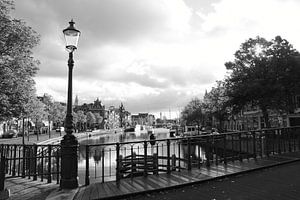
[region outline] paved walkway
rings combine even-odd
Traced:
[[[227,166],[219,165],[214,165],[209,168],[204,167],[200,169],[193,169],[190,171],[173,172],[170,174],[150,175],[146,177],[138,177],[131,179],[122,179],[119,184],[115,182],[97,183],[85,187],[81,187],[75,197],[75,200],[100,199],[110,199],[130,197],[139,194],[160,191],[164,189],[168,189],[180,187],[184,185],[189,185],[224,178],[232,175],[236,175],[246,173],[260,169],[286,164],[297,161],[300,161],[300,152],[295,153],[289,153],[271,156],[267,158],[260,158],[256,160],[253,159],[249,160],[243,160],[243,162],[236,161],[227,164]],[[257,196],[260,192],[253,185],[253,192],[251,189],[251,185],[248,185],[248,192],[250,193],[254,192]],[[284,173],[285,169],[283,165],[281,172]],[[270,180],[269,185],[275,180]],[[289,177],[293,179],[293,176]],[[274,179],[276,179],[275,175]]]
[[[5,180],[5,187],[10,190],[10,199],[13,200],[42,200],[46,198],[49,194],[59,187],[59,185],[55,183],[51,183],[47,184],[44,180],[44,182],[39,181],[35,181],[25,178],[10,178]]]

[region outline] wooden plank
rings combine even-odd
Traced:
[[[93,184],[91,185],[90,185],[86,187],[85,186],[83,197],[82,195],[82,200],[85,200],[90,199],[90,194],[94,186],[95,188],[97,185],[98,184]]]
[[[134,179],[134,182],[140,185],[140,186],[144,188],[144,191],[152,190],[156,188],[154,187],[153,187],[149,184],[146,182],[147,178],[142,178],[144,179]]]
[[[115,187],[117,186],[111,182],[108,182],[104,184],[111,190],[109,191],[113,191],[111,192],[116,195],[122,195],[127,193],[123,192],[123,190],[120,190],[120,186],[119,188]]]
[[[150,176],[148,176],[146,180],[145,178],[145,182],[149,185],[154,189],[157,189],[162,188],[158,185],[157,181],[156,183],[153,179],[151,179],[152,176],[156,176],[154,175]]]
[[[211,178],[211,177],[204,174],[199,171],[201,170],[194,170],[190,171],[192,172],[194,178],[198,179],[199,180],[206,180],[210,178]]]
[[[150,179],[148,180],[156,184],[157,186],[157,187],[161,188],[166,187],[166,184],[167,182],[163,180],[159,179],[158,178],[156,175],[151,175],[153,176],[149,176],[146,178]]]
[[[111,185],[111,187],[115,187],[116,190],[118,190],[124,194],[126,194],[134,192],[134,190],[130,189],[125,186],[126,185],[125,182],[115,183],[117,182],[109,182]]]
[[[190,178],[188,178],[180,174],[174,173],[172,173],[172,176],[180,178],[183,182],[183,183],[187,183],[191,181]]]
[[[166,176],[159,176],[159,178],[164,180],[168,182],[169,183],[169,187],[170,186],[178,185],[178,182],[175,180],[173,180]]]
[[[119,187],[124,187],[126,191],[127,190],[131,192],[129,193],[133,193],[137,192],[136,188],[132,186],[133,185],[128,182],[132,180],[126,179],[123,180],[121,180],[120,184],[115,184]]]
[[[84,188],[82,187],[80,187],[79,190],[74,198],[74,200],[82,200],[84,192]]]
[[[167,187],[172,186],[170,182],[168,180],[162,179],[160,175],[158,176],[152,176],[152,179],[158,183],[162,183],[163,184],[162,187]]]
[[[186,179],[180,178],[182,177],[175,174],[170,174],[170,178],[177,181],[175,182],[178,182],[178,185],[187,183]]]
[[[98,191],[100,184],[98,184],[96,185],[95,183],[94,188],[93,186],[89,195],[90,199],[99,199],[99,195]]]

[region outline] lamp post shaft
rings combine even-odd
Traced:
[[[61,174],[60,189],[73,189],[78,187],[78,157],[77,159],[78,143],[77,138],[73,134],[73,127],[72,104],[72,72],[74,64],[73,56],[73,52],[69,52],[68,69],[69,67],[68,74],[68,90],[67,109],[67,113],[65,123],[65,131],[66,133],[61,141]]]
[[[72,78],[74,62],[73,57],[73,52],[70,52],[69,55],[68,66],[69,70],[68,75],[68,89],[67,106],[67,111],[65,125],[65,133],[69,135],[73,133],[73,124],[72,107]]]

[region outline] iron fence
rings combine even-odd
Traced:
[[[265,129],[261,130],[225,133],[176,138],[127,142],[86,145],[80,146],[80,152],[84,152],[84,162],[82,167],[85,169],[84,176],[84,184],[89,185],[91,181],[96,182],[100,181],[103,182],[115,180],[118,181],[123,178],[132,178],[136,176],[146,176],[150,174],[171,173],[172,171],[189,170],[195,168],[208,167],[213,164],[226,164],[237,160],[242,161],[245,159],[255,159],[258,157],[263,157],[286,152],[299,151],[300,147],[300,127],[292,127],[288,128]]]
[[[0,153],[1,157],[6,158],[0,162],[5,162],[5,177],[6,179],[15,177],[19,177],[37,180],[38,178],[42,181],[47,180],[47,183],[51,183],[54,179],[59,184],[60,172],[60,157],[61,159],[60,150],[60,145],[32,145],[4,144],[0,144]]]

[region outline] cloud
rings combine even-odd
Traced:
[[[295,25],[300,17],[300,2],[296,0],[243,0],[163,0],[159,1],[147,0],[91,0],[87,1],[79,0],[49,1],[43,0],[16,1],[15,17],[24,19],[31,26],[41,34],[41,44],[34,51],[34,56],[41,61],[40,70],[36,78],[37,90],[39,94],[46,92],[50,94],[57,100],[65,101],[66,95],[66,82],[68,70],[67,63],[68,55],[64,48],[62,30],[68,26],[68,21],[73,17],[77,27],[83,33],[79,41],[79,46],[74,56],[75,64],[73,76],[73,94],[78,94],[81,102],[91,102],[98,97],[106,103],[117,104],[122,101],[128,106],[129,111],[135,112],[144,111],[156,111],[163,110],[171,106],[183,105],[196,96],[201,97],[205,90],[213,86],[216,80],[222,80],[226,72],[224,63],[233,59],[233,54],[246,39],[259,35],[270,39],[278,35],[288,40],[296,47],[300,45],[299,33],[300,27]]]

